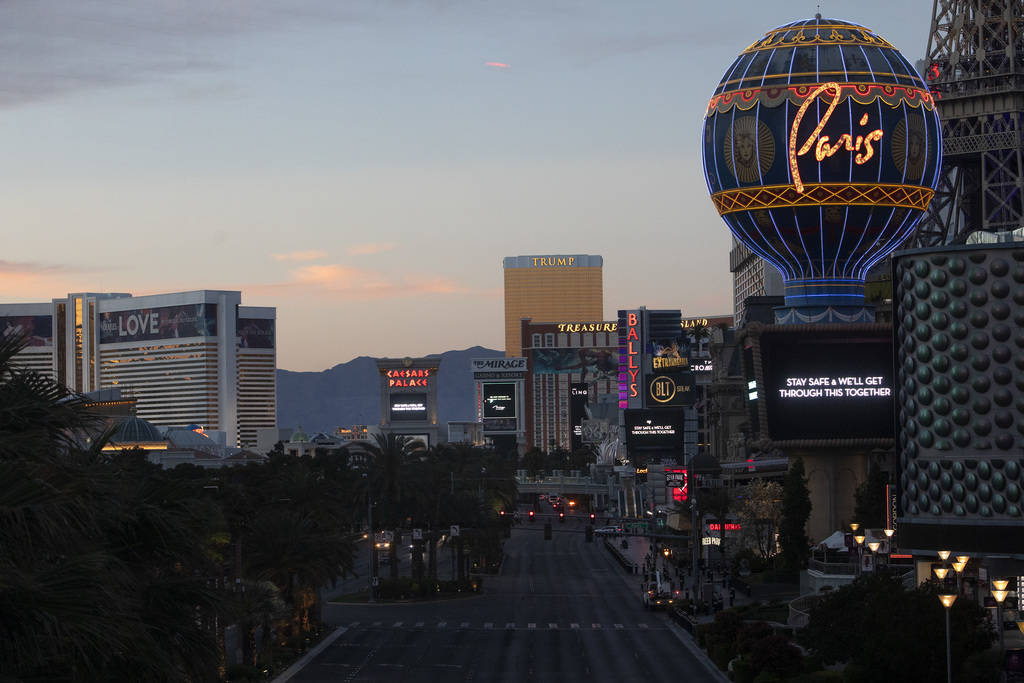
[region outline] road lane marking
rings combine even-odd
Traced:
[[[402,621],[398,621],[394,623],[392,628],[399,628],[402,626],[404,622]]]
[[[534,623],[530,622],[532,623],[528,623],[528,629],[536,629],[536,623]]]
[[[570,626],[571,629],[579,629],[579,624],[577,623],[571,623]]]
[[[458,628],[465,629],[469,627],[469,622],[461,622],[460,627]]]
[[[349,624],[349,628],[357,628],[360,624],[359,620],[354,622],[352,622]]]
[[[493,622],[485,622],[483,628],[486,629],[492,629],[493,627]]]
[[[550,623],[550,621],[548,625],[549,629],[556,629],[558,628],[558,624],[556,623]]]
[[[382,623],[381,621],[375,621],[377,622],[373,622],[372,626],[375,627],[381,627]]]
[[[618,623],[615,623],[614,626],[615,629],[622,629],[624,628],[622,624]]]
[[[601,629],[602,627],[603,626],[599,623],[592,623],[592,629]]]
[[[640,623],[639,626],[639,628],[644,629],[648,629],[648,624],[644,623]]]
[[[437,624],[437,628],[442,629],[446,628],[447,622],[440,622]]]
[[[515,628],[515,623],[513,622],[507,622],[505,626],[506,631],[507,630],[514,630]]]
[[[424,622],[416,622],[414,626],[414,628],[421,628],[424,626]]]

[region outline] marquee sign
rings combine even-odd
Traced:
[[[620,311],[620,319],[624,319],[624,325],[620,329],[619,408],[624,409],[642,406],[643,398],[641,394],[641,357],[643,346],[641,337],[642,327],[641,311],[633,310],[631,311]]]
[[[389,388],[427,388],[429,377],[433,374],[434,370],[430,368],[406,368],[404,369],[387,370],[385,374],[388,379],[388,384]]]

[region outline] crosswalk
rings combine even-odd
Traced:
[[[666,629],[667,627],[663,622],[653,623],[641,622],[634,624],[615,623],[609,624],[597,623],[583,624],[575,622],[564,623],[556,622],[548,622],[544,623],[532,622],[519,623],[515,622],[504,622],[504,627],[491,621],[478,623],[474,622],[460,622],[456,624],[443,621],[429,623],[420,621],[409,623],[402,621],[379,621],[367,622],[353,621],[346,626],[350,629],[366,628],[394,630],[401,629],[418,631],[473,630],[495,631],[499,630],[512,631],[524,630],[537,631],[571,630],[576,631],[597,631],[606,629],[617,630],[647,630]]]

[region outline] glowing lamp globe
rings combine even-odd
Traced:
[[[869,269],[909,237],[932,198],[941,162],[941,128],[932,95],[912,65],[887,41],[863,26],[819,17],[774,28],[743,51],[724,75],[710,101],[704,123],[703,155],[706,181],[716,208],[738,240],[780,271],[785,282],[787,307],[836,307],[863,306],[864,279]]]

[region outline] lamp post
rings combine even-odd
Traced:
[[[362,476],[367,486],[367,511],[368,541],[369,552],[368,591],[368,602],[375,603],[375,584],[376,580],[374,562],[374,558],[376,551],[376,540],[373,528],[372,515],[372,509],[373,505],[369,480],[367,474],[365,472]]]
[[[947,683],[952,683],[951,651],[950,636],[950,608],[957,598],[957,595],[949,594],[939,594],[939,599],[945,609],[946,633],[946,651],[947,673]]]
[[[1000,644],[1000,652],[1005,652],[1004,633],[1002,614],[1002,605],[1008,594],[1007,586],[1009,582],[1005,579],[995,579],[991,581],[992,587],[991,592],[997,603],[997,629],[999,634]]]
[[[864,535],[855,535],[854,539],[858,545],[858,562],[857,573],[859,576],[862,572],[862,561],[863,545],[866,538]],[[851,524],[851,527],[856,526]]]
[[[951,564],[956,573],[957,577],[957,590],[958,594],[962,594],[962,574],[966,568],[968,557],[966,556],[958,556],[956,561]]]
[[[876,541],[872,541],[867,544],[872,554],[873,561],[872,564],[872,574],[877,570],[877,552],[882,543]]]
[[[893,549],[893,536],[896,530],[891,528],[887,528],[883,530],[887,540],[886,549],[887,547],[886,558],[886,571],[890,571],[891,560],[891,556]]]

